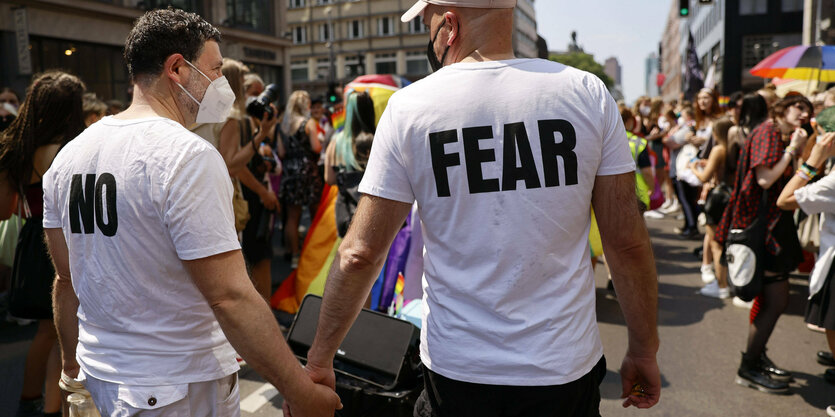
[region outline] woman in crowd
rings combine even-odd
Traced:
[[[0,133],[9,126],[16,116],[18,110],[20,99],[14,91],[7,87],[2,87],[0,90]]]
[[[759,312],[750,324],[747,344],[737,375],[736,383],[771,393],[785,393],[788,389],[789,373],[776,367],[765,355],[766,345],[779,318],[787,306],[789,291],[788,274],[796,268],[803,258],[791,211],[780,210],[777,206],[777,198],[791,177],[788,171],[807,140],[807,134],[800,126],[809,120],[813,105],[803,96],[790,96],[776,103],[771,112],[771,116],[752,131],[740,156],[733,194],[717,227],[715,239],[720,245],[724,245],[731,229],[744,229],[750,225],[761,215],[766,219],[766,244],[765,253],[757,255],[762,257],[764,273]],[[765,213],[758,213],[765,199]]]
[[[714,145],[714,140],[712,136],[713,129],[713,125],[723,114],[718,102],[718,97],[714,90],[707,88],[702,88],[698,94],[694,112],[696,123],[695,127],[696,131],[694,135],[690,138],[690,142],[699,148],[699,158],[704,159],[708,159]],[[713,264],[713,258],[707,233],[703,241],[702,262],[701,269],[702,279],[705,284],[716,280]],[[700,191],[700,197],[697,201],[703,203],[704,199],[709,191],[710,184],[703,184]]]
[[[83,98],[83,114],[85,125],[88,127],[105,117],[107,110],[107,104],[98,98],[95,93],[86,93]]]
[[[376,128],[375,121],[374,103],[367,92],[360,93],[352,92],[347,97],[344,128],[329,143],[326,151],[324,177],[326,182],[331,185],[338,185],[340,193],[337,200],[337,232],[340,237],[344,237],[359,198],[357,188],[364,172]]]
[[[716,279],[708,283],[700,290],[701,294],[710,297],[725,299],[730,297],[730,291],[728,287],[726,269],[721,262],[721,256],[723,249],[714,239],[716,226],[721,218],[731,191],[730,185],[733,181],[735,168],[733,164],[735,158],[730,158],[727,143],[729,129],[733,126],[733,122],[728,118],[723,118],[713,123],[713,133],[714,145],[707,159],[702,159],[689,163],[693,172],[704,184],[711,184],[712,189],[705,204],[706,229],[706,241],[710,245],[703,249],[711,251]]]
[[[672,195],[669,191],[669,177],[666,170],[667,166],[664,156],[664,151],[663,138],[667,136],[672,125],[668,122],[661,125],[662,119],[666,120],[663,116],[662,111],[664,104],[663,99],[656,97],[650,100],[650,114],[642,119],[648,126],[649,132],[645,138],[651,151],[655,154],[654,177],[653,182],[649,183],[650,191],[654,191],[656,182],[660,186],[665,194],[665,201],[673,201]]]
[[[308,206],[311,218],[315,217],[323,184],[317,165],[322,147],[317,135],[317,122],[310,117],[311,100],[307,91],[294,91],[289,97],[281,126],[285,141],[283,154],[279,154],[283,164],[284,170],[280,191],[281,200],[286,206],[287,221],[284,228],[285,244],[292,257],[291,268],[297,268],[301,248],[299,240],[299,225],[303,207]]]
[[[275,193],[247,167],[256,155],[261,143],[268,138],[276,124],[276,117],[270,118],[266,115],[259,121],[255,121],[256,130],[253,132],[245,110],[244,75],[248,70],[241,62],[228,58],[224,58],[221,70],[235,93],[235,100],[232,112],[225,123],[214,125],[215,135],[218,139],[218,149],[226,164],[231,177],[236,180],[236,193],[240,192],[247,204],[249,219],[241,231],[242,241],[242,251],[248,265],[251,269],[251,276],[256,288],[261,296],[268,300],[271,294],[271,260],[272,256],[271,233],[259,233],[259,219],[278,209],[278,201]]]
[[[668,104],[658,119],[658,126],[664,133],[659,141],[662,146],[662,153],[665,148],[668,152],[667,165],[668,169],[662,172],[667,181],[663,184],[665,196],[665,202],[658,210],[663,214],[669,214],[674,213],[680,210],[674,184],[675,172],[675,164],[677,153],[670,145],[670,139],[674,132],[678,131],[678,118],[673,110],[673,106]],[[675,147],[675,150],[680,149],[680,144]]]
[[[56,330],[52,315],[50,287],[55,274],[43,240],[43,197],[42,178],[60,149],[85,129],[82,113],[82,102],[85,86],[77,77],[57,70],[36,76],[31,85],[17,117],[0,136],[0,195],[16,194],[28,218],[21,232],[15,259],[16,273],[24,274],[18,268],[28,269],[22,277],[28,282],[27,287],[44,287],[43,294],[29,294],[23,306],[12,300],[11,313],[18,317],[39,320],[37,332],[30,347],[26,360],[21,398],[17,415],[33,415],[60,416],[60,393],[57,385],[61,370]],[[20,248],[37,248],[25,252]],[[41,395],[46,382],[45,395]],[[33,285],[37,281],[43,285]]]
[[[830,352],[818,352],[819,361],[824,362],[827,357],[831,363],[832,354],[835,350],[835,280],[833,276],[835,269],[832,263],[835,258],[835,199],[835,170],[815,183],[809,184],[809,180],[822,170],[827,159],[835,156],[835,131],[820,136],[813,147],[810,155],[800,170],[798,170],[783,190],[777,203],[781,210],[793,210],[799,208],[809,215],[822,213],[820,236],[820,252],[810,279],[810,296],[805,315],[806,322],[824,328]],[[835,367],[825,370],[824,376],[827,381],[835,384]],[[835,411],[835,406],[829,407]]]
[[[684,227],[674,229],[679,237],[685,239],[691,239],[699,236],[697,221],[699,189],[690,179],[685,176],[689,170],[679,168],[685,168],[691,159],[697,156],[698,150],[692,142],[695,135],[695,128],[696,122],[692,108],[684,107],[681,111],[681,117],[679,126],[670,136],[666,142],[669,147],[675,151],[675,160],[676,168],[672,170],[676,178],[674,185],[684,217]]]

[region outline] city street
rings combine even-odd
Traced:
[[[803,322],[803,314],[807,292],[805,276],[797,276],[791,280],[791,299],[788,311],[780,320],[769,345],[769,356],[779,365],[793,372],[796,380],[792,385],[791,395],[779,396],[766,394],[734,384],[734,378],[746,338],[748,311],[733,306],[731,301],[706,298],[697,293],[701,283],[698,273],[699,261],[691,254],[701,241],[682,241],[673,235],[672,228],[679,222],[669,219],[649,221],[660,279],[659,292],[659,319],[661,342],[659,361],[662,372],[663,389],[660,403],[651,410],[622,409],[620,405],[620,380],[617,370],[627,346],[625,325],[616,299],[606,288],[606,269],[598,266],[596,277],[598,318],[606,356],[608,372],[601,388],[602,394],[601,415],[680,416],[823,416],[825,407],[835,402],[835,387],[821,379],[825,368],[815,363],[815,352],[826,349],[824,335],[807,330]],[[0,416],[13,416],[20,385],[28,341],[34,333],[35,326],[18,327],[5,324],[0,331]],[[281,396],[248,367],[241,371],[242,417],[281,416]],[[274,277],[283,277],[288,269],[277,258],[274,264]]]

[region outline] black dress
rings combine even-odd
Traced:
[[[279,193],[281,201],[287,204],[299,206],[308,206],[318,204],[323,186],[323,180],[317,167],[319,155],[311,149],[309,137],[304,129],[309,119],[306,119],[294,134],[285,137],[285,146],[286,154],[282,162],[284,170]]]

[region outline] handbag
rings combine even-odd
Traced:
[[[798,239],[802,249],[808,252],[817,253],[820,247],[820,213],[816,213],[811,215],[808,215],[798,223]]]
[[[726,207],[730,199],[732,188],[723,182],[712,188],[710,192],[709,192],[705,201],[704,210],[707,216],[717,221],[721,218]]]
[[[235,219],[235,227],[237,233],[243,231],[250,219],[249,205],[243,196],[239,180],[235,179],[233,182],[233,189],[234,189],[232,202]]]
[[[765,241],[768,224],[767,215],[767,191],[763,189],[763,195],[756,218],[750,225],[743,229],[730,229],[725,245],[725,259],[728,265],[728,273],[729,283],[732,287],[736,296],[745,301],[750,301],[762,291],[764,270],[763,265],[763,260],[766,255],[766,246]]]
[[[51,295],[55,272],[45,245],[42,218],[29,217],[21,229],[15,253],[9,295],[9,311],[11,315],[18,318],[33,319],[52,319],[52,308]],[[24,197],[23,204],[28,216],[30,215],[27,202]]]

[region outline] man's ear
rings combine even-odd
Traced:
[[[188,66],[183,56],[178,52],[167,57],[163,66],[163,74],[169,79],[182,85],[186,83],[188,73],[184,72],[184,67]]]
[[[457,13],[452,11],[448,11],[444,13],[445,24],[448,24],[452,28],[449,32],[448,38],[446,42],[447,46],[451,46],[459,35],[460,31],[460,18]]]

